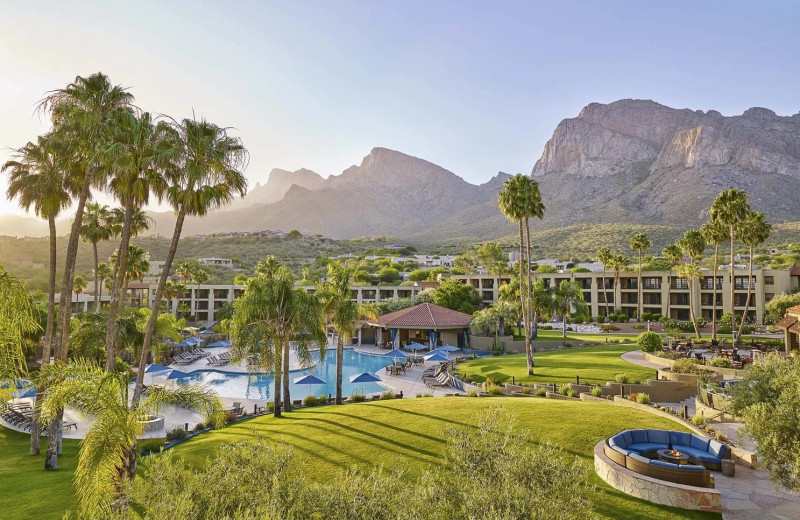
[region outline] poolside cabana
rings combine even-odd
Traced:
[[[468,341],[468,327],[471,319],[470,315],[428,303],[418,305],[383,315],[367,324],[374,329],[377,342],[381,343],[390,342],[395,349],[401,345],[415,342],[424,344],[435,348],[443,343],[456,345],[460,348],[464,348]]]
[[[787,309],[785,316],[783,319],[776,323],[777,328],[783,329],[785,337],[785,345],[786,353],[790,354],[792,350],[800,349],[800,306],[794,306]]]

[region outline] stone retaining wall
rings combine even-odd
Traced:
[[[648,477],[632,471],[610,460],[603,451],[605,439],[596,444],[594,451],[595,470],[599,477],[614,488],[632,496],[658,504],[686,509],[718,513],[722,512],[720,492],[715,489],[682,485]]]

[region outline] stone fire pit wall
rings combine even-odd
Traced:
[[[616,489],[632,496],[646,500],[653,503],[687,509],[718,513],[722,512],[720,492],[715,489],[683,485],[652,478],[639,474],[620,465],[608,458],[603,451],[605,440],[597,443],[594,450],[595,469],[600,478]]]

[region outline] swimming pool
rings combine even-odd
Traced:
[[[211,388],[223,397],[263,400],[273,399],[274,378],[273,374],[261,374],[233,373],[214,370],[200,370],[190,373],[189,377],[179,379],[178,384],[203,384]],[[309,369],[294,370],[290,372],[290,395],[292,400],[302,399],[308,395],[335,395],[336,371],[336,349],[328,349],[324,361]],[[342,391],[345,398],[355,392],[369,394],[385,391],[384,387],[377,383],[349,383],[349,377],[365,372],[376,373],[392,362],[383,356],[359,353],[351,349],[345,349],[343,356],[343,376]],[[309,373],[325,381],[325,385],[294,385],[293,380]],[[312,352],[314,359],[318,362],[319,352]]]

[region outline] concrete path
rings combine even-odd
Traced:
[[[671,366],[668,362],[659,363],[650,361],[645,359],[641,350],[634,350],[622,354],[621,358],[626,361],[634,364],[650,368],[657,369],[661,369]]]

